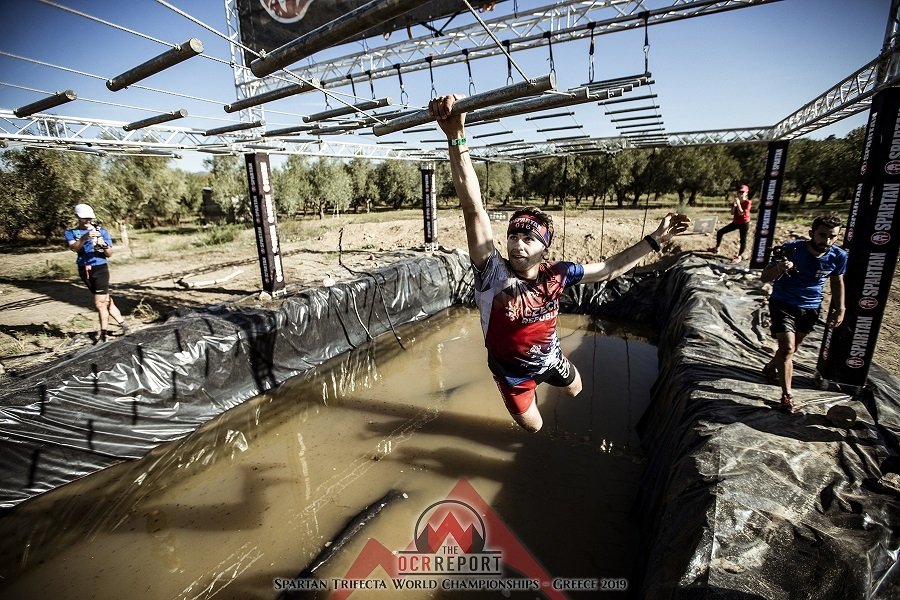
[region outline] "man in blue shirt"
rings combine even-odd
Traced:
[[[846,251],[834,245],[842,226],[839,218],[821,216],[814,219],[810,232],[810,239],[788,242],[781,247],[780,252],[773,253],[773,260],[761,272],[761,282],[774,281],[769,303],[772,333],[779,343],[774,358],[762,369],[769,383],[782,385],[781,406],[790,411],[795,409],[791,388],[794,353],[818,320],[824,296],[824,284],[827,278],[831,283],[831,301],[827,324],[833,328],[841,324],[845,313],[843,275],[846,269],[848,256]]]
[[[77,204],[74,209],[78,222],[77,226],[65,231],[65,238],[69,249],[77,254],[76,264],[81,278],[93,294],[95,307],[98,311],[100,326],[99,342],[107,341],[109,317],[113,317],[124,332],[127,332],[127,326],[122,315],[109,294],[109,272],[107,259],[112,255],[112,240],[107,230],[92,223],[95,217],[92,207],[86,204]]]

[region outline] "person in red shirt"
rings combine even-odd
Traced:
[[[749,229],[751,205],[751,201],[749,198],[749,187],[743,183],[739,188],[738,193],[735,197],[731,207],[731,211],[733,218],[731,223],[718,230],[716,234],[716,245],[708,250],[717,254],[724,235],[736,230],[739,232],[739,253],[732,258],[732,263],[738,263],[742,261],[746,246],[747,234]]]
[[[571,262],[544,260],[554,234],[552,217],[539,209],[527,208],[516,211],[507,225],[506,246],[508,259],[502,258],[495,247],[490,219],[483,205],[479,184],[467,147],[464,126],[466,114],[452,111],[458,95],[437,97],[429,103],[429,110],[448,139],[451,177],[463,211],[469,253],[475,273],[475,302],[479,309],[488,357],[488,364],[508,411],[516,423],[529,432],[539,431],[543,423],[534,392],[538,384],[545,383],[560,388],[565,395],[576,396],[582,390],[582,380],[577,368],[563,355],[556,329],[561,296],[565,288],[580,283],[608,281],[628,271],[650,252],[660,250],[661,245],[690,226],[688,216],[670,213],[665,216],[654,231],[633,245],[599,263],[581,264]]]

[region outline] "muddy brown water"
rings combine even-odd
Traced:
[[[275,585],[304,585],[296,577],[354,516],[393,489],[406,495],[388,505],[314,574],[327,589],[315,597],[387,598],[592,597],[598,593],[555,591],[552,586],[633,586],[619,598],[631,596],[638,572],[636,520],[631,511],[644,461],[634,427],[646,408],[657,369],[655,347],[632,335],[604,335],[587,316],[562,315],[558,324],[564,350],[582,372],[585,388],[578,398],[563,397],[547,385],[539,387],[539,402],[545,424],[540,434],[527,434],[511,423],[488,371],[477,312],[457,307],[424,321],[398,329],[405,351],[390,333],[304,376],[298,377],[229,411],[181,441],[163,445],[141,460],[123,463],[30,500],[0,521],[0,596],[7,599],[53,598],[258,599],[278,597]],[[467,555],[449,536],[440,550],[449,554],[443,571],[415,571],[403,584],[417,588],[398,590],[379,557],[404,555],[406,568],[428,556],[410,554],[419,527],[441,508],[463,522],[470,507],[486,521],[484,550],[500,557],[505,581],[544,572],[551,587],[541,591],[476,593],[446,587],[461,577],[447,574],[452,555]],[[479,530],[470,510],[467,531]],[[489,577],[475,568],[469,578]]]

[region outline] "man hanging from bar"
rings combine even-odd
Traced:
[[[562,388],[563,393],[574,397],[583,389],[580,373],[562,353],[556,327],[560,298],[565,288],[580,283],[590,283],[610,280],[628,271],[651,251],[660,251],[661,245],[688,229],[691,221],[686,215],[668,213],[654,232],[604,262],[585,264],[548,261],[544,259],[553,237],[552,217],[537,208],[517,210],[509,220],[506,245],[509,258],[504,260],[495,249],[490,221],[482,202],[479,185],[466,144],[465,113],[453,113],[454,102],[462,96],[452,95],[434,98],[428,108],[448,138],[452,180],[463,209],[469,253],[476,275],[476,303],[480,311],[489,366],[508,410],[515,421],[527,431],[536,432],[542,427],[542,418],[536,403],[535,389],[540,382]]]

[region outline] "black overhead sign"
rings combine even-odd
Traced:
[[[264,51],[268,52],[285,44],[368,3],[370,0],[237,0],[237,6],[242,44],[257,52]],[[423,0],[420,6],[402,16],[365,30],[345,41],[349,42],[377,35],[383,35],[418,24],[455,15],[467,11],[463,3],[452,0]],[[477,9],[499,3],[479,0],[470,2]],[[248,65],[256,56],[245,56]]]

